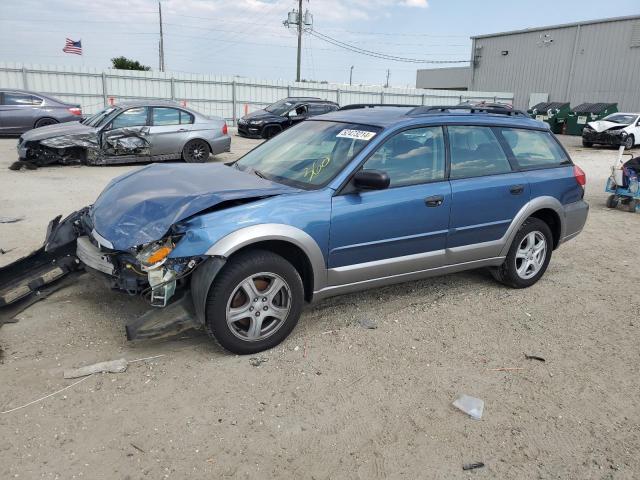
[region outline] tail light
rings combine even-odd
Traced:
[[[82,112],[81,108],[77,107],[72,107],[68,108],[68,110],[71,114],[80,116],[81,114],[82,116]]]
[[[228,128],[226,122],[225,122],[222,128],[222,133],[223,135],[227,135],[228,133]]]
[[[586,175],[584,171],[579,167],[576,165],[574,165],[574,176],[577,182],[580,186],[584,188],[586,184]]]

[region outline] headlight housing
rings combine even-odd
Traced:
[[[136,259],[146,268],[156,268],[162,265],[166,260],[166,259],[173,249],[175,244],[169,239],[167,240],[158,242],[154,242],[146,246],[136,255]]]
[[[266,122],[263,120],[253,120],[249,122],[251,124],[249,125],[259,126],[264,124]]]

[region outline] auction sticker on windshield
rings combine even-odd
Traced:
[[[365,131],[361,130],[348,129],[344,129],[335,136],[338,138],[347,138],[359,140],[365,140],[367,141],[373,138],[376,134],[376,132]]]

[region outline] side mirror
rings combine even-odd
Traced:
[[[390,178],[386,172],[371,169],[369,170],[359,170],[354,176],[353,183],[356,188],[364,190],[380,190],[387,189],[390,184]]]

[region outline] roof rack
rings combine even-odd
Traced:
[[[406,114],[409,115],[439,114],[448,113],[452,113],[452,111],[465,111],[471,114],[493,114],[511,116],[522,116],[530,118],[530,115],[521,110],[494,106],[490,107],[474,106],[463,106],[420,106],[413,109]]]
[[[361,109],[379,107],[397,107],[416,108],[420,106],[418,105],[396,104],[386,104],[362,103],[360,104],[351,104],[340,107],[339,110],[348,110]]]

